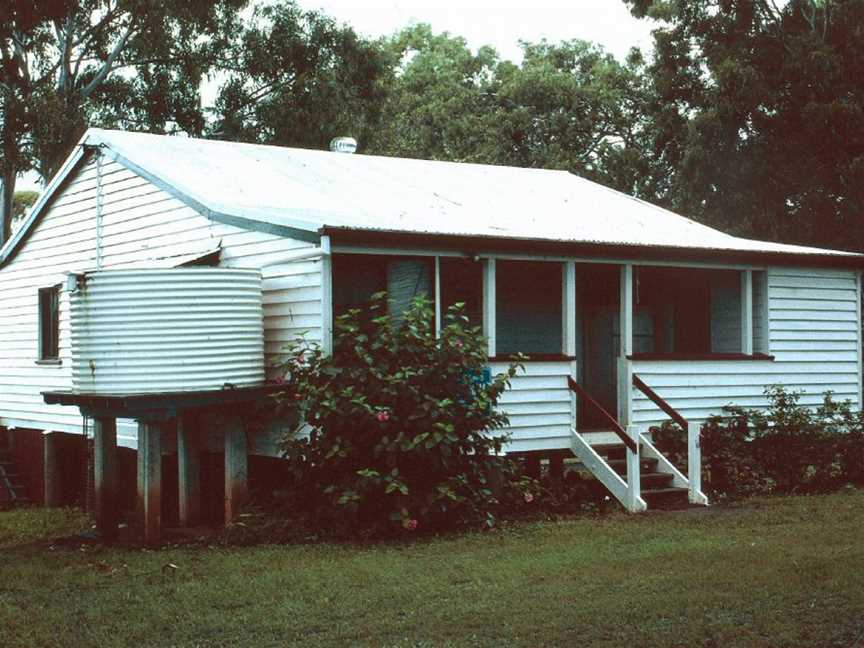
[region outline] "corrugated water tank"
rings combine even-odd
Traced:
[[[74,391],[88,393],[122,394],[215,390],[227,385],[250,386],[262,384],[265,378],[261,273],[257,270],[217,268],[181,268],[177,269],[112,270],[70,276],[72,383]]]

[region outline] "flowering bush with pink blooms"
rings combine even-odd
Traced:
[[[292,470],[292,491],[301,495],[295,499],[319,528],[350,534],[415,533],[475,524],[493,525],[500,507],[501,492],[509,487],[509,462],[498,455],[505,439],[500,431],[508,421],[495,405],[519,367],[513,363],[505,373],[482,381],[487,366],[486,343],[478,328],[471,326],[460,308],[449,309],[439,337],[435,337],[433,313],[428,302],[419,299],[401,319],[390,317],[385,296],[379,293],[366,309],[354,309],[334,321],[334,352],[327,357],[318,346],[299,342],[293,346],[284,365],[285,381],[295,390],[277,401],[282,415],[292,415],[297,424],[282,442]]]

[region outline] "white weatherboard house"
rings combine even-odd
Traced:
[[[157,272],[128,290],[171,292],[157,273],[189,264],[259,271],[263,278],[263,342],[268,362],[276,359],[286,342],[301,333],[329,348],[334,314],[365,300],[373,291],[388,290],[396,310],[422,291],[435,299],[438,326],[446,306],[461,301],[487,336],[492,370],[518,351],[532,357],[502,400],[510,419],[510,452],[577,455],[630,510],[645,509],[649,482],[688,490],[691,501],[706,503],[698,482],[698,424],[728,404],[760,406],[766,386],[777,384],[805,391],[803,403],[816,406],[827,389],[861,407],[861,255],[736,238],[565,172],[355,155],[92,129],[88,131],[35,206],[25,224],[0,253],[0,427],[80,434],[85,408],[58,404],[42,392],[136,394],[142,385],[112,377],[110,361],[88,359],[88,346],[75,348],[76,328],[87,320],[73,317],[77,289],[104,285],[116,270]],[[679,473],[651,446],[648,427],[672,417],[690,428],[690,474]],[[260,366],[254,370],[255,314],[250,322],[234,328],[254,352],[232,356],[231,335],[215,346],[208,370],[261,383]],[[148,374],[144,391],[207,391],[220,385],[194,379],[201,368],[181,361]],[[195,490],[189,482],[188,424],[154,447],[179,451],[181,519]],[[121,418],[117,425],[118,444],[135,448],[139,429],[167,430],[166,422],[140,426]],[[124,313],[139,301],[133,294],[110,311],[118,330],[138,331]],[[130,358],[139,348],[109,330],[97,341]],[[245,445],[251,455],[276,455],[271,437],[259,434]],[[226,299],[205,318],[231,325],[235,300]],[[607,460],[597,449],[614,443],[625,449],[624,460]],[[640,457],[655,464],[640,488]],[[216,449],[246,454],[233,448],[216,433]],[[201,290],[215,292],[206,278],[199,277]],[[52,463],[46,444],[46,473]],[[195,290],[183,293],[195,304]]]

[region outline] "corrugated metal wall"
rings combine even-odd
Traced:
[[[264,379],[264,353],[261,276],[257,269],[197,268],[104,270],[84,275],[77,289],[70,294],[72,367],[72,384],[75,391],[108,394],[215,390],[227,383],[237,386],[260,385]]]

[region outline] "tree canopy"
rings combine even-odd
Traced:
[[[26,191],[19,191],[15,192],[13,200],[13,217],[12,228],[13,232],[22,223],[28,212],[40,195],[36,191],[28,190]]]
[[[647,58],[636,49],[621,62],[595,44],[582,41],[524,43],[520,62],[504,61],[490,46],[472,50],[464,39],[417,24],[376,42],[319,12],[302,10],[293,0],[11,0],[0,5],[0,173],[4,190],[0,210],[0,244],[8,235],[16,176],[32,168],[47,179],[86,127],[92,125],[323,149],[334,135],[354,135],[363,152],[433,159],[565,169],[737,234],[834,247],[861,249],[864,221],[864,4],[859,0],[624,0],[635,16],[658,20],[653,53]]]
[[[627,0],[636,16],[648,15],[662,22],[655,34],[655,55],[648,72],[659,102],[650,118],[655,126],[652,155],[667,162],[674,175],[668,200],[677,209],[706,222],[746,235],[835,247],[860,249],[864,226],[864,4],[858,0],[791,0],[785,4],[768,0]]]
[[[5,198],[0,208],[0,245],[8,236],[16,176],[31,169],[48,179],[89,125],[317,147],[342,129],[363,132],[364,123],[374,121],[387,65],[382,51],[350,30],[317,13],[300,11],[293,2],[265,3],[247,8],[247,0],[42,0],[13,0],[0,6],[0,164]],[[214,105],[206,105],[202,89],[215,91]]]
[[[446,160],[561,169],[568,170],[631,193],[655,195],[654,174],[642,149],[647,125],[643,117],[648,97],[641,73],[644,64],[637,54],[622,65],[598,46],[584,41],[523,43],[524,58],[520,65],[501,60],[493,48],[484,47],[473,53],[464,39],[444,33],[436,35],[428,25],[418,24],[399,33],[384,44],[397,63],[378,132],[374,134],[369,149],[386,154]]]
[[[350,27],[340,25],[330,18],[315,11],[303,11],[290,1],[279,4],[257,6],[244,23],[244,28],[220,55],[216,63],[220,85],[208,131],[210,136],[224,139],[303,147],[324,148],[334,136],[350,133],[364,141],[377,125],[390,68],[387,54],[374,42],[360,38]]]
[[[10,0],[0,7],[0,130],[2,145],[1,167],[5,199],[0,210],[0,242],[8,238],[12,198],[17,175],[33,168],[44,178],[50,177],[81,133],[92,123],[138,130],[203,132],[204,122],[198,93],[213,56],[238,29],[238,13],[247,0],[207,0],[193,3],[182,0]]]

